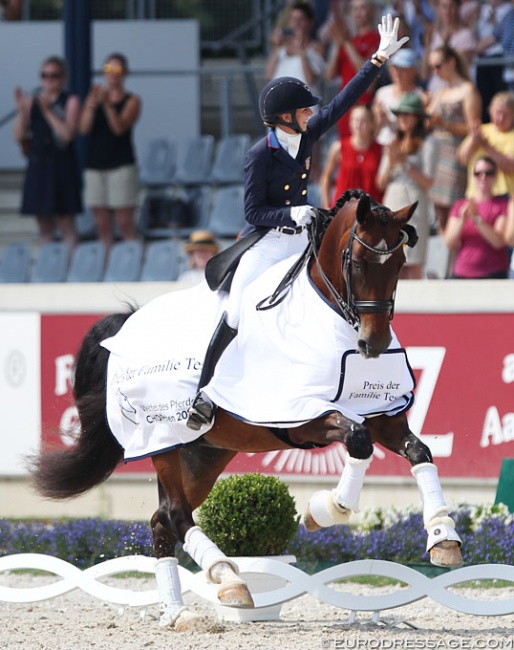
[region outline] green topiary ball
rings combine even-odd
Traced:
[[[285,484],[275,477],[254,473],[253,474],[233,475],[217,482],[206,500],[200,507],[198,513],[199,524],[207,536],[228,556],[255,556],[278,555],[283,553],[298,528],[300,518],[297,514],[294,500]]]

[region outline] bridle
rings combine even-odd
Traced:
[[[351,288],[351,257],[353,242],[356,241],[369,251],[380,256],[391,255],[404,245],[414,246],[418,239],[415,228],[407,223],[400,229],[400,239],[395,245],[387,249],[377,248],[364,241],[357,233],[357,220],[353,225],[346,248],[341,255],[341,273],[346,282],[348,298],[346,302],[325,273],[319,261],[318,252],[324,235],[329,223],[346,202],[353,198],[359,199],[365,196],[370,197],[370,211],[377,211],[381,220],[386,221],[388,217],[389,211],[362,190],[346,190],[331,210],[316,209],[317,216],[307,227],[309,239],[309,245],[284,277],[271,296],[260,301],[256,306],[257,311],[264,311],[275,307],[283,301],[294,281],[312,256],[315,261],[319,274],[335,303],[348,323],[356,329],[360,326],[360,313],[388,313],[390,321],[394,314],[395,289],[392,296],[389,300],[355,300]]]
[[[319,274],[334,301],[345,319],[353,328],[358,328],[360,321],[360,315],[364,313],[388,313],[391,321],[394,315],[396,287],[390,299],[386,300],[356,300],[353,295],[351,265],[353,242],[357,242],[367,250],[379,256],[389,256],[405,245],[414,246],[417,240],[417,235],[414,228],[406,223],[400,231],[400,239],[391,247],[386,249],[374,247],[363,240],[356,232],[358,221],[354,222],[347,245],[341,256],[341,270],[342,276],[346,283],[347,293],[347,301],[338,291],[323,270],[319,261],[317,248],[313,252]],[[371,209],[381,211],[380,218],[387,219],[387,209],[375,202]]]

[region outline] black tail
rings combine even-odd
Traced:
[[[84,493],[106,480],[123,458],[123,452],[107,426],[106,419],[106,394],[105,390],[107,363],[109,352],[98,344],[103,340],[116,334],[134,310],[127,313],[110,315],[97,322],[85,336],[76,359],[74,374],[74,395],[80,422],[80,432],[76,443],[68,449],[47,450],[34,457],[28,459],[30,472],[36,491],[46,497],[53,499],[63,499],[72,498]]]

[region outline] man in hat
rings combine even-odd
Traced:
[[[188,269],[180,274],[177,281],[192,284],[197,284],[205,279],[205,268],[208,261],[219,252],[220,248],[213,234],[204,230],[196,230],[191,233],[188,241],[185,246],[185,251],[188,256]]]
[[[363,66],[357,74],[331,102],[313,115],[312,107],[320,102],[321,98],[313,95],[305,83],[295,77],[279,77],[267,83],[260,94],[259,107],[263,122],[270,130],[269,134],[256,143],[247,153],[245,168],[245,215],[248,225],[242,233],[243,237],[255,231],[263,231],[263,236],[242,257],[232,282],[226,313],[222,317],[209,344],[202,369],[197,395],[189,411],[188,427],[195,430],[213,421],[216,407],[202,391],[212,378],[216,364],[224,351],[237,334],[241,299],[247,285],[277,262],[302,253],[308,243],[306,228],[315,215],[314,208],[307,203],[307,193],[313,148],[318,139],[349,110],[377,77],[384,62],[407,41],[408,36],[398,40],[399,20],[389,15],[383,17],[378,29],[380,36],[379,48]]]

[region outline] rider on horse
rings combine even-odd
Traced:
[[[408,38],[397,39],[399,21],[388,15],[378,27],[381,40],[377,51],[358,73],[331,102],[314,115],[311,108],[322,100],[313,95],[305,83],[293,77],[279,77],[266,84],[260,94],[259,107],[264,124],[271,129],[269,133],[248,151],[245,169],[245,214],[248,224],[243,233],[243,237],[259,230],[263,235],[242,257],[232,283],[226,312],[220,321],[209,344],[203,366],[196,397],[189,411],[188,428],[199,430],[203,425],[212,423],[216,405],[201,391],[212,378],[217,363],[223,352],[236,335],[239,322],[239,308],[245,287],[272,265],[293,255],[302,253],[308,244],[306,228],[315,215],[314,208],[307,204],[307,193],[314,146],[318,139],[349,110],[377,77],[384,62],[406,42]]]

